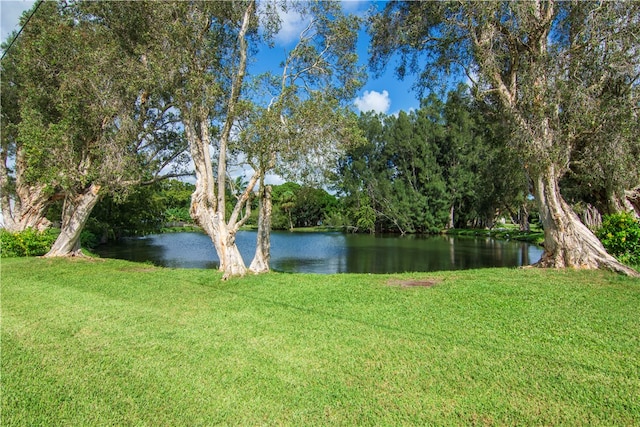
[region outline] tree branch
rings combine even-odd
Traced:
[[[236,117],[236,109],[246,71],[248,47],[246,37],[249,28],[249,24],[255,8],[255,0],[250,0],[245,10],[240,30],[238,35],[238,39],[240,46],[239,52],[240,58],[237,71],[232,86],[227,108],[227,115],[223,127],[220,140],[220,146],[218,156],[218,212],[223,219],[225,215],[225,200],[226,196],[224,192],[226,176],[226,153],[232,127]]]

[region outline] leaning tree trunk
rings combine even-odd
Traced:
[[[564,268],[568,267],[589,269],[604,268],[632,276],[640,276],[639,273],[619,262],[607,252],[597,237],[582,223],[577,215],[561,195],[558,183],[558,175],[554,166],[550,166],[539,171],[538,176],[533,176],[535,194],[538,204],[545,235],[544,244],[544,252],[541,259],[535,265],[541,267]]]
[[[80,237],[82,231],[93,209],[100,198],[99,191],[101,186],[96,184],[93,184],[78,195],[68,195],[64,202],[60,234],[54,243],[51,249],[44,257],[81,256]]]
[[[271,190],[271,186],[262,187],[259,210],[258,227],[257,237],[256,250],[254,258],[250,266],[250,270],[255,273],[264,273],[270,270],[269,264],[270,260],[270,243],[271,221],[272,213]]]

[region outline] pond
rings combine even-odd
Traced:
[[[407,236],[387,235],[379,236],[338,233],[305,233],[273,232],[271,239],[271,268],[276,271],[314,273],[394,273],[416,271],[420,272],[495,267],[517,267],[538,261],[542,254],[542,247],[522,242],[497,240],[490,238],[457,237],[444,235],[430,236]],[[218,268],[218,259],[210,239],[204,234],[196,232],[180,232],[124,239],[117,243],[101,246],[95,251],[102,257],[123,259],[140,262],[150,262],[158,266],[184,268]],[[248,266],[255,252],[256,232],[242,231],[237,234],[237,244]]]

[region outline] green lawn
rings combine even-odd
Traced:
[[[272,274],[224,282],[216,271],[165,269],[122,261],[84,260],[3,259],[1,263],[1,338],[2,425],[290,425],[640,425],[640,280],[599,272],[498,269],[399,275],[336,275]],[[435,287],[404,287],[389,281],[428,279]]]

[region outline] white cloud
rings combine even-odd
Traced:
[[[387,113],[391,103],[388,91],[384,89],[382,93],[375,91],[365,91],[363,95],[354,100],[354,104],[359,110],[361,112],[373,111],[377,113]]]
[[[279,10],[279,15],[281,22],[281,28],[275,37],[276,43],[283,45],[287,45],[298,40],[300,35],[309,23],[309,19],[302,16],[301,14],[294,10],[282,11],[284,10]]]
[[[265,175],[265,184],[268,185],[281,185],[285,183],[287,181],[280,176],[276,174],[272,173],[269,173]]]
[[[348,13],[352,13],[359,14],[366,11],[369,7],[370,3],[368,0],[341,0],[341,4],[344,11]]]

